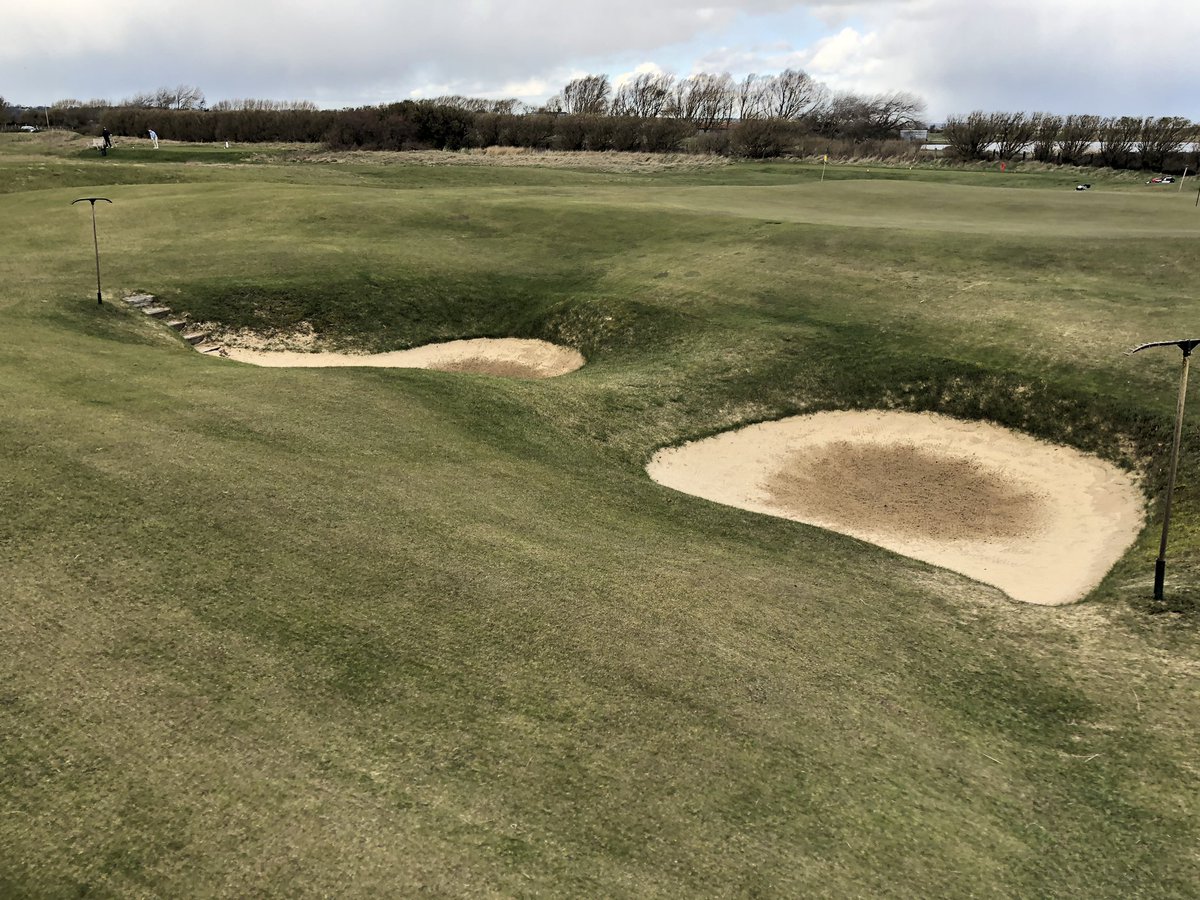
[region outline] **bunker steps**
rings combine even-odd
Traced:
[[[160,321],[177,332],[198,352],[208,355],[228,356],[222,345],[210,339],[208,333],[194,328],[185,314],[173,317],[171,308],[163,304],[154,295],[143,293],[135,293],[122,298],[129,307],[140,310],[144,314]]]

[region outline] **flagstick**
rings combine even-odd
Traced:
[[[1184,182],[1188,176],[1188,168],[1186,165],[1178,190],[1180,192],[1182,192]]]
[[[827,161],[827,156],[824,156],[822,164],[822,170],[820,182],[823,183],[825,173],[825,169]]]

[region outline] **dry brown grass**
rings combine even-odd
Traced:
[[[306,162],[366,165],[392,165],[399,164],[435,166],[543,167],[625,173],[643,173],[667,171],[712,170],[731,165],[731,159],[714,155],[672,154],[584,151],[573,152],[551,151],[514,147],[489,147],[459,151],[303,151],[293,155],[293,159]]]

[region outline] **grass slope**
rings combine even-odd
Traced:
[[[654,486],[640,469],[656,447],[801,410],[884,406],[989,418],[1144,468],[1150,494],[1161,491],[1179,364],[1174,355],[1125,357],[1135,342],[1196,332],[1193,245],[1199,222],[1188,197],[1114,182],[1077,196],[1061,173],[1019,173],[999,191],[996,172],[887,172],[778,165],[657,173],[287,162],[286,155],[204,159],[205,147],[87,159],[70,143],[0,140],[0,397],[0,574],[6,587],[0,650],[0,893],[9,896],[410,895],[1192,896],[1200,873],[1196,752],[1200,432],[1189,416],[1164,605],[1147,599],[1158,536],[1153,525],[1086,605],[1055,609],[1021,606],[978,584],[827,532],[707,503]],[[94,189],[116,201],[98,211],[105,295],[148,289],[194,317],[266,329],[313,323],[332,343],[382,350],[451,337],[514,334],[562,340],[586,351],[590,365],[568,377],[536,383],[418,371],[257,369],[193,354],[175,335],[114,303],[91,303],[90,220],[69,201]]]

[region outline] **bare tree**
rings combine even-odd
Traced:
[[[812,123],[813,130],[822,135],[853,140],[884,139],[897,136],[900,129],[917,125],[924,110],[924,102],[916,95],[900,91],[869,96],[846,92],[823,96],[806,116]]]
[[[1179,152],[1194,127],[1189,120],[1179,117],[1144,118],[1141,129],[1139,155],[1143,168],[1162,169],[1169,155]]]
[[[998,158],[1006,160],[1013,158],[1025,150],[1032,140],[1038,124],[1023,112],[1013,113],[992,113],[990,117],[992,134],[992,141],[996,142]]]
[[[160,88],[156,93],[157,106],[168,109],[188,110],[202,108],[205,102],[204,93],[198,87],[180,84],[172,88]]]
[[[826,95],[811,111],[809,117],[814,132],[826,137],[855,139],[863,136],[860,132],[866,117],[865,99],[861,95],[844,91]]]
[[[159,88],[153,92],[136,94],[123,102],[124,106],[147,108],[176,109],[200,109],[204,107],[205,99],[204,92],[197,87],[185,85],[179,85],[173,88],[163,87]]]
[[[138,93],[121,101],[119,105],[124,107],[145,108],[151,108],[155,106],[155,96],[150,93]]]
[[[800,118],[812,109],[822,97],[822,86],[802,70],[788,69],[766,80],[763,87],[762,98],[763,114],[769,118],[794,120]]]
[[[1099,129],[1099,139],[1100,143],[1099,154],[1104,164],[1114,168],[1127,168],[1133,158],[1136,145],[1142,133],[1142,119],[1124,116],[1107,118],[1101,121]]]
[[[877,94],[866,101],[866,118],[868,137],[877,138],[896,137],[900,130],[921,126],[926,107],[923,99],[913,93],[902,91],[893,91],[888,93]]]
[[[964,118],[957,116],[948,117],[943,128],[943,132],[951,155],[963,160],[975,160],[985,158],[987,147],[993,141],[992,116],[978,110],[970,113]]]
[[[587,75],[573,80],[564,88],[561,99],[563,111],[578,115],[602,115],[607,111],[611,92],[611,86],[607,75]]]
[[[516,114],[518,109],[524,106],[521,101],[516,98],[502,98],[492,100],[490,112],[503,115],[512,115]]]
[[[736,117],[740,120],[759,118],[765,115],[765,92],[764,87],[767,79],[751,72],[736,86],[735,95],[735,105]]]
[[[612,101],[612,112],[617,115],[627,115],[645,118],[659,117],[671,101],[674,76],[668,73],[647,73],[639,74],[621,87]]]
[[[1058,142],[1059,162],[1069,165],[1082,165],[1091,154],[1092,144],[1098,139],[1100,127],[1100,118],[1095,115],[1069,115],[1063,118]]]
[[[520,103],[516,98],[496,99],[468,97],[459,95],[444,95],[431,99],[431,103],[437,106],[446,106],[474,113],[511,114]]]
[[[1036,125],[1033,137],[1032,156],[1037,160],[1043,162],[1050,162],[1054,159],[1057,145],[1063,125],[1063,117],[1046,113],[1035,113],[1034,117]]]
[[[721,122],[727,122],[733,115],[736,90],[731,77],[728,73],[717,74],[699,73],[681,81],[676,85],[671,104],[672,113],[677,117],[693,123],[698,129],[709,130]]]

